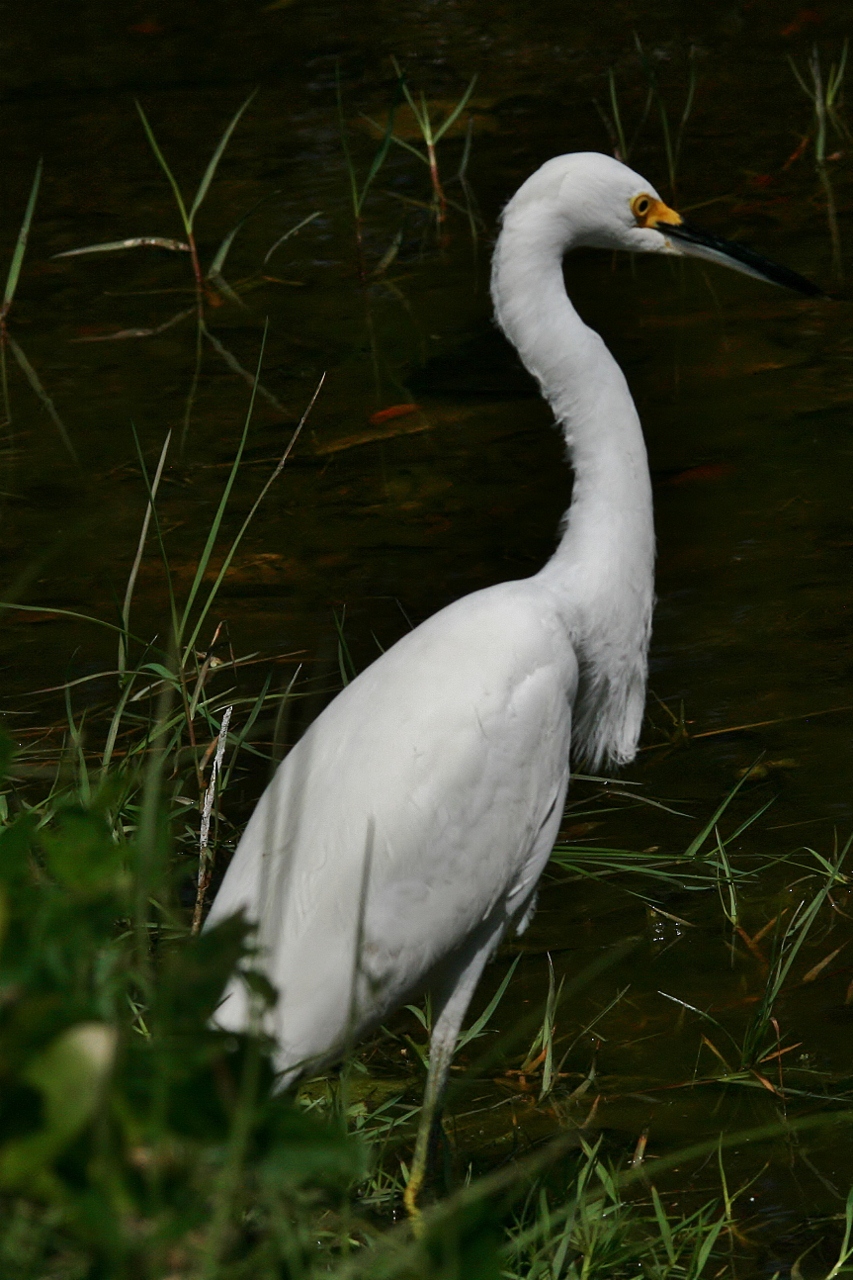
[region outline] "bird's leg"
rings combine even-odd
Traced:
[[[441,1103],[463,1019],[487,961],[493,953],[504,927],[502,920],[497,926],[491,921],[489,928],[479,933],[453,967],[452,979],[446,978],[446,994],[433,1026],[430,1041],[430,1055],[426,1086],[410,1173],[404,1196],[404,1205],[417,1234],[420,1227],[421,1214],[417,1202],[427,1173],[430,1152],[437,1136],[436,1128],[440,1123]]]

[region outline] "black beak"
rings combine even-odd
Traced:
[[[687,255],[707,259],[800,293],[808,297],[828,297],[824,290],[796,272],[765,259],[746,246],[736,242],[729,241],[700,229],[687,222],[676,224],[659,222],[655,228],[679,245]]]

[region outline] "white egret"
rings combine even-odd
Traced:
[[[261,966],[280,996],[269,1017],[283,1084],[336,1057],[418,991],[431,990],[434,1015],[427,1086],[406,1202],[412,1212],[425,1171],[428,1143],[462,1021],[484,966],[509,928],[522,931],[534,910],[537,884],[558,832],[569,779],[570,751],[593,767],[622,765],[634,758],[643,715],[653,594],[654,536],[650,480],[642,431],[625,378],[600,337],[582,322],[565,293],[562,255],[576,246],[707,258],[814,296],[821,291],[793,273],[688,225],[638,174],[606,155],[582,152],[551,159],[528,179],[506,206],[494,256],[492,292],[497,321],[539,383],[565,436],[574,476],[572,499],[558,548],[538,574],[473,593],[448,606],[406,635],[349,684],[320,715],[279,767],[246,828],[209,915],[208,925],[242,909],[257,924]],[[221,1026],[245,1029],[251,1017],[245,985],[234,982],[216,1016]]]

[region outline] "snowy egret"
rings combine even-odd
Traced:
[[[666,205],[648,182],[616,160],[594,152],[552,158],[527,180],[506,207],[494,256],[492,290],[497,321],[537,380],[566,438],[575,484],[561,539],[550,561],[535,576],[478,591],[457,601],[412,630],[348,685],[320,715],[280,766],[251,818],[211,910],[208,925],[242,909],[258,928],[261,967],[280,995],[268,1018],[283,1084],[343,1054],[348,1046],[420,990],[432,991],[434,1016],[426,1093],[405,1202],[412,1213],[425,1171],[428,1143],[464,1014],[485,965],[509,927],[522,931],[534,910],[537,883],[556,839],[568,786],[570,750],[593,767],[624,764],[634,758],[643,715],[653,594],[654,539],[650,479],[641,427],[625,378],[600,337],[580,320],[565,292],[561,258],[574,246],[703,257],[813,296],[822,292],[798,275],[692,226]],[[222,1027],[245,1028],[252,1017],[246,987],[235,981],[216,1015]]]

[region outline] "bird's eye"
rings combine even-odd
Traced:
[[[647,216],[652,208],[652,198],[644,193],[635,197],[631,202],[631,209],[640,226],[645,225],[645,220]]]

